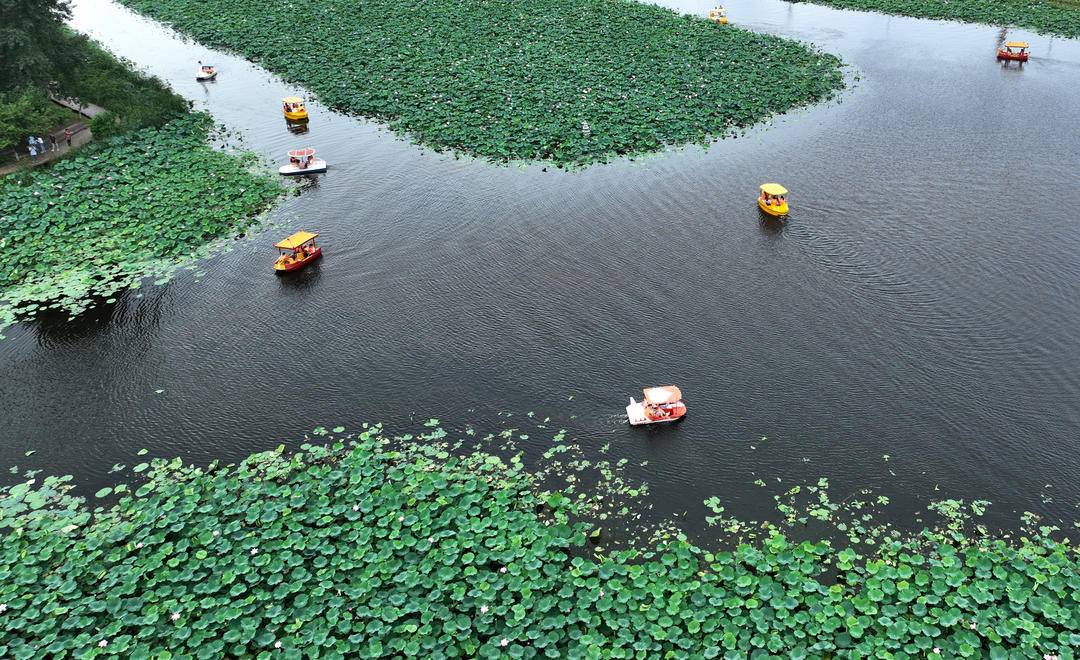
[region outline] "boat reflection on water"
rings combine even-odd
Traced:
[[[299,135],[307,134],[309,131],[308,121],[292,121],[286,118],[285,123],[288,131],[294,134]]]

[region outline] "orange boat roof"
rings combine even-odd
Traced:
[[[315,150],[311,148],[305,148],[301,149],[291,150],[288,152],[288,156],[297,158],[314,156]]]
[[[682,396],[679,388],[675,386],[658,386],[643,389],[644,400],[648,404],[656,405],[667,403],[674,403],[681,400]]]
[[[301,230],[297,232],[285,239],[275,244],[276,248],[292,250],[317,237],[319,233],[313,233]]]

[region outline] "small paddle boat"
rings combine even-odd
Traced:
[[[1029,54],[1027,51],[1030,45],[1026,42],[1018,42],[1007,42],[1003,48],[999,48],[997,52],[997,60],[1027,62],[1029,59]]]
[[[200,66],[196,73],[196,81],[208,81],[216,78],[217,72],[215,66],[203,64],[200,60]]]
[[[681,390],[675,386],[661,386],[643,389],[643,401],[637,403],[632,396],[626,410],[629,423],[634,426],[672,422],[682,419],[686,414],[687,408],[681,399]]]
[[[283,98],[283,112],[286,119],[292,121],[305,121],[309,118],[303,99],[293,96]]]
[[[760,186],[761,193],[758,198],[758,206],[764,212],[775,217],[786,217],[789,212],[789,208],[786,199],[788,192],[786,188],[776,183],[765,183]]]
[[[327,163],[323,160],[315,157],[315,150],[311,148],[305,148],[303,149],[292,150],[287,153],[290,161],[288,165],[280,166],[279,173],[286,176],[319,173],[327,172]]]
[[[719,25],[725,25],[729,23],[725,8],[722,6],[717,6],[708,11],[707,19]]]
[[[281,274],[294,271],[302,268],[320,257],[322,253],[321,247],[315,246],[315,239],[320,234],[303,231],[299,231],[274,245],[280,252],[278,259],[274,263],[275,274]]]

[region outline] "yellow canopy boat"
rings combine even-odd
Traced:
[[[776,183],[765,183],[760,186],[761,193],[758,198],[758,206],[764,212],[775,217],[783,217],[788,215],[789,209],[786,199],[788,190],[781,185]]]
[[[283,98],[283,112],[286,119],[292,121],[303,121],[308,119],[308,113],[306,109],[304,100],[298,97],[292,96]]]

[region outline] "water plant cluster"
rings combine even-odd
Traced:
[[[844,85],[837,59],[790,40],[717,25],[650,4],[613,0],[436,0],[420,4],[383,0],[330,0],[299,10],[286,0],[123,0],[127,4],[209,45],[234,50],[314,92],[325,105],[383,121],[425,145],[497,160],[545,160],[564,165],[602,162],[613,156],[656,151],[668,145],[703,143],[792,108],[827,98]]]
[[[75,316],[98,298],[110,299],[125,288],[137,288],[144,276],[166,277],[179,266],[206,252],[211,242],[241,228],[283,192],[278,181],[249,167],[250,161],[210,148],[207,141],[212,125],[208,115],[185,115],[160,127],[131,132],[85,149],[46,168],[0,178],[0,305],[0,327],[48,309],[62,309]]]
[[[1080,3],[1072,0],[835,0],[791,0],[795,2],[804,1],[844,9],[861,10],[928,18],[1026,28],[1037,32],[1075,38],[1080,37]]]
[[[197,468],[159,458],[133,467],[138,483],[102,489],[95,509],[71,493],[70,477],[50,477],[5,488],[0,497],[0,656],[19,658],[82,656],[177,657],[259,656],[414,657],[743,657],[752,653],[787,656],[928,657],[1073,657],[1080,642],[1080,568],[1076,546],[1043,533],[1019,538],[967,537],[957,527],[885,540],[871,553],[825,542],[793,541],[778,532],[724,551],[701,550],[678,534],[653,547],[599,552],[588,541],[592,527],[567,493],[546,488],[514,458],[447,452],[435,432],[417,442],[394,441],[373,427],[356,435],[318,430],[328,444],[304,444],[294,456],[279,450],[253,455],[238,465]]]

